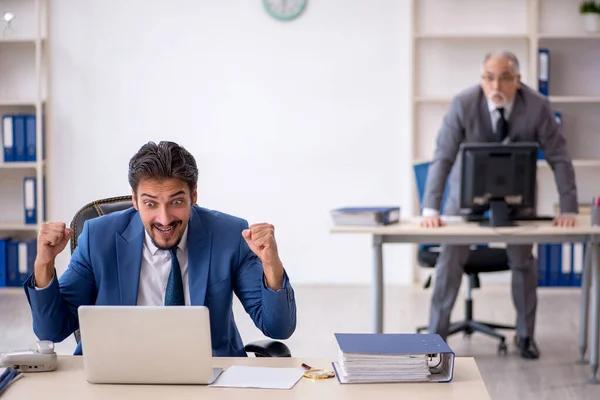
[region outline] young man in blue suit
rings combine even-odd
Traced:
[[[132,190],[133,208],[93,219],[86,222],[66,271],[57,279],[54,265],[56,256],[65,248],[72,231],[62,222],[44,223],[38,235],[38,249],[34,272],[23,285],[32,311],[34,332],[42,340],[62,341],[79,328],[77,310],[80,305],[138,305],[142,306],[205,305],[210,309],[211,336],[214,356],[245,356],[244,347],[235,323],[232,308],[232,297],[234,292],[256,325],[265,335],[274,339],[288,339],[296,328],[296,307],[294,293],[278,253],[273,226],[265,223],[249,225],[245,220],[196,206],[198,170],[194,157],[182,147],[172,142],[150,143],[142,147],[130,160],[128,177]],[[81,342],[74,353],[82,354]]]

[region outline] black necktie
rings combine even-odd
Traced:
[[[508,124],[504,116],[504,111],[505,111],[503,107],[500,107],[496,109],[499,112],[500,116],[497,123],[496,129],[496,133],[498,142],[503,142],[504,140],[508,135]]]
[[[180,266],[176,255],[177,247],[170,249],[172,260],[172,266],[167,285],[165,296],[165,306],[181,306],[185,305],[183,286]]]

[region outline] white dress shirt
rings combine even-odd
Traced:
[[[171,255],[169,250],[162,250],[156,247],[152,241],[146,229],[143,247],[137,302],[137,306],[160,306],[164,305],[165,296],[168,280],[172,265]],[[188,255],[187,244],[188,226],[185,230],[177,249],[177,256],[181,271],[184,293],[185,305],[190,305],[190,297],[188,281]]]
[[[492,127],[494,134],[496,134],[497,123],[500,118],[500,112],[497,110],[498,106],[488,99],[487,101],[488,109],[490,116]],[[513,106],[514,97],[510,102],[507,102],[504,106],[504,116],[505,120],[508,120]],[[424,208],[422,211],[422,216],[435,216],[439,215],[439,211],[431,208]]]

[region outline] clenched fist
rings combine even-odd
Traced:
[[[37,238],[37,256],[35,262],[35,282],[37,287],[44,287],[51,283],[54,273],[54,261],[58,254],[63,251],[69,240],[72,230],[67,228],[65,223],[59,222],[43,223]]]
[[[246,241],[251,251],[255,253],[262,261],[264,274],[269,287],[276,290],[280,289],[283,284],[283,277],[284,273],[283,266],[279,258],[276,241],[274,235],[274,229],[273,225],[265,223],[261,223],[251,225],[241,233]]]

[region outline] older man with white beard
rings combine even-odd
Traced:
[[[444,224],[439,215],[440,206],[446,183],[449,176],[450,192],[444,208],[444,214],[453,215],[460,211],[460,169],[457,162],[460,144],[468,142],[538,142],[554,172],[560,199],[561,214],[553,221],[556,226],[573,227],[578,209],[576,184],[572,162],[568,154],[566,142],[548,99],[521,82],[518,59],[512,52],[498,51],[486,55],[482,64],[480,84],[466,89],[454,97],[437,135],[436,148],[429,170],[423,201],[422,226],[434,229]],[[512,295],[517,314],[516,326],[521,357],[529,359],[538,359],[539,351],[534,341],[534,332],[537,303],[537,264],[532,254],[532,245],[508,245],[507,253],[512,274]],[[436,263],[436,275],[430,310],[429,333],[438,333],[446,340],[450,324],[450,316],[462,279],[463,268],[469,254],[469,245],[444,245]]]

